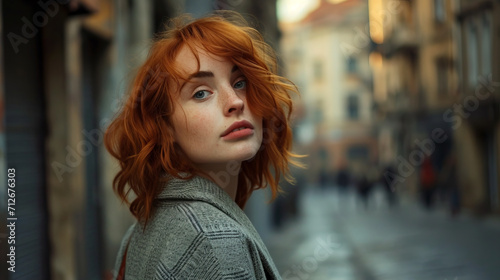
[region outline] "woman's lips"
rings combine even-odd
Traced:
[[[249,122],[245,120],[241,120],[243,121],[239,121],[235,122],[227,129],[221,134],[221,137],[225,140],[232,140],[249,136],[253,134],[254,133],[254,129],[253,125]]]
[[[254,130],[250,128],[244,128],[242,129],[241,129],[234,131],[231,132],[222,137],[225,140],[233,140],[246,137],[254,134]]]

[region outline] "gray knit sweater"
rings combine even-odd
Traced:
[[[117,257],[115,271],[118,272],[125,249],[126,244],[130,241],[126,258],[125,279],[194,279],[198,280],[211,279],[281,279],[279,274],[266,248],[257,232],[245,214],[225,191],[212,182],[201,177],[196,177],[190,180],[173,179],[165,187],[155,202],[155,211],[143,232],[143,224],[137,223],[132,226],[124,237]]]

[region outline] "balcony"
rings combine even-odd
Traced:
[[[404,25],[396,25],[392,31],[386,39],[382,45],[382,53],[386,56],[391,56],[398,52],[402,52],[417,53],[417,49],[419,44],[417,37],[416,32],[408,26],[403,24]]]

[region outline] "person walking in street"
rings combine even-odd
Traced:
[[[338,172],[336,178],[336,182],[338,187],[342,192],[346,192],[350,184],[350,177],[349,172],[347,168],[343,167]]]
[[[392,174],[396,174],[397,172],[394,167],[393,164],[388,164],[384,169],[380,177],[381,182],[386,196],[387,202],[390,208],[396,206],[398,202],[397,191],[394,180],[390,180],[390,176],[392,176]],[[384,176],[385,173],[388,176]]]
[[[124,236],[116,261],[115,279],[281,279],[264,243],[250,221],[242,210],[253,191],[269,186],[274,198],[279,191],[278,181],[284,176],[288,181],[293,181],[288,171],[288,164],[300,166],[296,159],[301,156],[291,153],[292,135],[289,120],[292,109],[291,92],[296,92],[296,87],[288,80],[276,74],[276,60],[273,52],[256,30],[247,26],[242,17],[233,12],[222,12],[204,18],[186,21],[184,16],[173,20],[170,29],[159,36],[153,44],[146,62],[139,69],[131,88],[130,95],[123,109],[105,133],[105,146],[119,162],[120,169],[113,182],[114,189],[121,200],[128,204],[137,221]],[[130,201],[131,192],[136,196]]]
[[[446,195],[448,199],[449,209],[452,216],[458,215],[460,211],[460,192],[459,185],[457,179],[457,160],[455,155],[452,151],[447,157],[445,161],[444,165],[439,175],[439,183],[445,190]]]
[[[436,187],[436,177],[433,165],[430,156],[426,156],[422,164],[420,171],[420,180],[422,200],[424,205],[426,209],[431,209],[433,206],[435,189]]]
[[[373,165],[365,165],[363,172],[360,173],[356,182],[356,184],[358,195],[361,200],[363,204],[365,209],[368,209],[370,201],[370,196],[375,185],[378,181],[379,177],[376,167]]]
[[[358,195],[365,209],[368,209],[369,199],[370,194],[372,186],[367,176],[368,175],[362,174],[358,179],[356,183]]]

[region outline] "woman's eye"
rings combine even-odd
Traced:
[[[234,84],[234,88],[237,89],[242,89],[246,87],[246,82],[247,84],[246,80],[242,80],[238,81],[238,82]]]
[[[201,90],[197,92],[196,92],[193,97],[196,99],[204,99],[208,97],[211,93],[209,91],[205,90]]]

